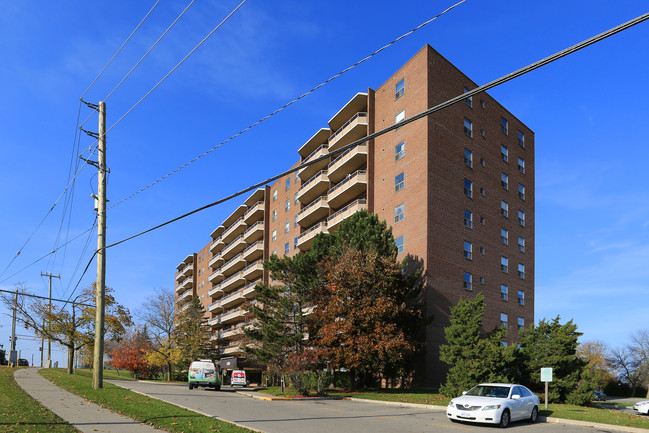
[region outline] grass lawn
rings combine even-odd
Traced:
[[[549,404],[547,412],[541,403],[540,415],[544,416],[626,426],[630,427],[649,428],[649,417],[630,414],[607,408],[606,405],[598,403],[592,407],[586,407],[563,404]],[[335,391],[329,390],[326,395],[333,397],[347,397],[373,400],[412,403],[446,406],[451,398],[424,390],[390,389],[377,389],[375,390],[364,390],[356,392]],[[290,396],[296,394],[292,388],[285,388],[283,395],[279,387],[260,388],[258,391],[274,395]],[[618,404],[631,406],[633,404]]]
[[[103,370],[103,378],[106,379],[132,380],[137,380],[127,371],[123,370],[119,371],[113,370]],[[92,370],[88,369],[77,369],[75,374],[79,376],[88,378],[92,378]]]
[[[78,430],[53,413],[48,410],[26,393],[18,386],[14,380],[13,374],[16,369],[3,366],[0,369],[0,432],[54,432],[69,433],[78,432]]]
[[[92,376],[83,374],[69,375],[62,369],[41,369],[40,373],[55,384],[69,391],[101,406],[164,430],[172,432],[207,432],[216,431],[224,433],[250,433],[251,430],[233,425],[223,421],[196,413],[159,400],[144,396],[106,382],[103,383],[103,389],[96,390],[92,388]]]

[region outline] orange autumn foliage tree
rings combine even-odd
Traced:
[[[393,377],[407,374],[419,346],[413,337],[422,324],[421,304],[414,302],[419,289],[404,277],[400,266],[393,257],[378,254],[374,248],[361,251],[351,248],[345,248],[340,255],[325,262],[323,272],[325,284],[316,291],[314,318],[316,330],[315,346],[326,347],[333,365],[359,372],[380,372],[386,377]]]
[[[112,360],[108,363],[115,368],[129,371],[136,379],[143,377],[147,377],[151,376],[152,366],[147,360],[146,354],[151,348],[151,344],[140,331],[135,330],[128,335],[121,343],[119,347],[114,350],[112,354]]]

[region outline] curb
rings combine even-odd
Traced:
[[[233,391],[236,393],[247,397],[265,401],[310,401],[333,400],[342,400],[347,399],[340,397],[281,397],[263,394],[254,394],[249,392],[239,391]]]

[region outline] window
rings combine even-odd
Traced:
[[[508,217],[508,202],[501,200],[501,213],[504,217]]]
[[[395,124],[397,124],[401,122],[405,119],[405,110],[401,110],[395,117]]]
[[[464,212],[464,226],[468,228],[472,228],[472,212],[465,209]]]
[[[500,341],[501,346],[506,347],[504,348],[508,347],[508,345],[507,341],[503,340]]]
[[[501,117],[501,128],[502,132],[506,135],[508,135],[508,120],[503,117]]]
[[[480,103],[481,108],[485,108],[485,104],[484,99],[483,101],[481,98]]]
[[[298,225],[298,217],[297,213],[294,217],[294,227],[297,227]]]
[[[525,200],[525,187],[521,184],[519,184],[518,187],[518,193],[519,197],[521,200]]]
[[[518,247],[519,251],[524,253],[525,251],[525,240],[524,238],[519,236],[518,239]]]
[[[287,199],[285,202],[285,212],[288,212],[290,209],[290,199]]]
[[[483,276],[479,278],[479,281],[481,285],[484,285],[485,283],[485,276],[484,278]]]
[[[395,239],[395,243],[398,254],[403,253],[404,249],[404,238],[405,237],[401,236]]]
[[[525,277],[525,268],[524,264],[520,264],[519,262],[518,267],[518,277],[522,279],[526,278]]]
[[[395,146],[395,161],[397,161],[403,158],[405,154],[405,142],[401,141],[403,142],[401,142]]]
[[[500,313],[500,323],[501,327],[507,328],[507,322],[508,318],[507,313]]]
[[[500,295],[500,299],[506,301],[508,300],[508,286],[503,284],[501,284]]]
[[[403,172],[396,176],[395,177],[395,192],[397,192],[401,190],[405,187],[405,183],[404,174]]]
[[[298,238],[299,237],[296,237],[294,238],[293,249],[296,249],[297,248]]]
[[[295,178],[294,181],[296,185],[297,185],[300,180],[298,172],[296,170],[295,174]]]
[[[290,189],[291,179],[292,178],[288,177],[285,182],[285,191],[288,191]]]
[[[485,249],[484,247],[480,247],[479,250],[481,255],[484,255],[485,253]]]
[[[508,149],[505,145],[501,145],[501,158],[504,160],[502,161],[508,162]]]
[[[472,166],[473,161],[472,158],[472,151],[469,150],[465,148],[464,151],[464,163],[466,166],[471,168]]]
[[[472,245],[470,242],[464,241],[464,258],[468,259],[472,259]]]
[[[519,157],[518,160],[518,168],[520,172],[524,174],[525,172],[525,162],[523,158]]]
[[[276,189],[274,190],[273,191],[272,196],[272,200],[273,202],[277,200],[277,189]]]
[[[486,221],[484,217],[481,216],[480,219],[480,224],[484,226]]]
[[[272,213],[272,221],[276,221],[277,217],[277,210],[273,210]]]
[[[276,241],[277,239],[277,231],[275,230],[273,230],[272,235],[272,241]]]
[[[501,228],[501,243],[505,245],[508,245],[508,230]]]
[[[501,256],[501,271],[507,273],[508,271],[508,258],[503,256]]]
[[[517,320],[518,330],[522,330],[524,327],[524,318],[519,316]]]
[[[465,100],[464,100],[467,106],[472,107],[472,96],[468,96],[470,97],[465,98]],[[469,91],[470,90],[466,87],[464,87],[464,93],[468,93]]]
[[[395,100],[402,96],[405,92],[405,78],[402,78],[395,86]]]
[[[463,279],[463,285],[464,289],[471,290],[472,290],[472,274],[467,272],[464,272]]]
[[[470,198],[472,197],[472,182],[469,180],[465,178],[464,181],[464,195]]]
[[[287,243],[289,242],[285,243],[284,252],[285,255],[288,255],[289,253],[289,243]]]
[[[486,166],[486,162],[484,158],[480,158],[480,163],[482,167],[485,167]]]
[[[294,195],[294,203],[296,206],[299,202],[298,197],[298,193],[297,191]]]
[[[402,204],[396,207],[395,206],[394,220],[395,224],[403,220],[404,218],[404,204]]]
[[[506,190],[508,190],[508,175],[504,173],[501,173],[501,186]]]
[[[518,290],[518,304],[520,305],[524,305],[524,300],[525,302],[524,296],[524,292],[522,290]]]
[[[284,227],[285,234],[286,232],[287,234],[290,230],[290,225],[289,221],[286,221]]]
[[[520,226],[525,227],[525,212],[521,210],[519,210],[518,213],[518,220]]]
[[[465,118],[464,119],[464,132],[467,136],[472,137],[472,123],[469,119]]]
[[[520,131],[518,131],[518,143],[523,149],[525,146],[525,138],[524,134]]]
[[[485,195],[485,189],[484,187],[480,187],[479,192],[480,190],[480,195],[484,197]]]

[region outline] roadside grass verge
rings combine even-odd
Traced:
[[[649,417],[625,413],[618,410],[608,408],[603,404],[598,403],[591,407],[562,404],[549,404],[547,411],[543,409],[545,405],[541,404],[540,412],[542,416],[577,420],[649,429]],[[385,389],[377,389],[373,390],[361,390],[357,392],[351,392],[339,390],[327,390],[327,396],[334,397],[346,397],[373,400],[446,406],[451,399],[440,394],[433,393],[429,390]],[[266,388],[259,388],[258,391],[278,396],[291,396],[297,393],[291,388],[286,388],[282,395],[280,387],[270,387]],[[633,404],[620,403],[619,406],[632,406]]]
[[[96,390],[92,389],[92,379],[83,375],[68,375],[63,369],[42,369],[38,371],[46,378],[55,384],[87,400],[106,408],[136,420],[170,432],[209,432],[213,431],[225,433],[251,433],[251,430],[241,427],[185,409],[179,407],[172,404],[145,396],[106,382],[103,383],[103,389]]]
[[[106,379],[129,380],[136,380],[129,372],[124,370],[120,371],[112,370],[108,370],[104,369],[103,372],[103,378]],[[76,369],[75,374],[82,377],[91,378],[93,374],[92,370],[88,369]]]
[[[0,369],[0,432],[19,432],[17,433],[42,431],[68,433],[78,433],[77,429],[47,409],[22,390],[17,384],[14,379],[13,374],[16,369],[2,366]]]

